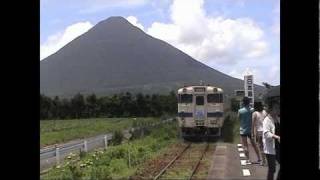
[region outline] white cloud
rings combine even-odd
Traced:
[[[280,71],[280,67],[277,65],[273,65],[269,70],[268,74],[267,75],[267,79],[278,79],[279,77]]]
[[[109,8],[117,8],[115,7],[124,8],[131,8],[143,5],[147,3],[149,1],[147,0],[84,0],[86,1],[82,2],[84,6],[83,6],[84,8],[79,12],[82,13],[87,14],[94,13],[105,10]],[[76,1],[75,3],[77,3]]]
[[[134,16],[130,16],[126,18],[130,23],[144,31],[144,28],[142,24],[138,23],[138,21],[136,17]]]
[[[232,66],[228,72],[225,72],[231,76],[241,79],[243,79],[247,69],[253,74],[254,78],[254,83],[262,85],[262,82],[266,82],[272,85],[279,85],[280,83],[280,62],[275,59],[272,57],[268,57],[269,61],[269,65],[257,65],[251,64],[253,65],[247,64],[242,64],[239,66]]]
[[[175,24],[166,24],[155,22],[154,22],[151,27],[147,29],[147,33],[155,37],[163,40],[169,43],[172,43],[173,45],[178,43],[178,38],[176,38],[180,36],[180,31],[179,27],[174,25]]]
[[[150,3],[150,4],[154,10],[155,11],[157,12],[159,16],[163,18],[164,17],[168,14],[167,11],[169,4],[170,6],[171,0],[160,0],[162,1],[156,0],[151,0]]]
[[[234,64],[244,59],[257,58],[264,56],[268,51],[268,44],[264,36],[264,32],[251,18],[244,18],[232,19],[221,16],[211,17],[206,15],[203,5],[204,1],[202,0],[190,0],[186,1],[180,0],[174,0],[172,5],[170,7],[170,13],[171,23],[167,23],[155,22],[147,29],[147,33],[155,37],[163,40],[169,43],[190,55],[192,57],[205,63],[211,62],[227,64]]]
[[[277,22],[272,26],[272,32],[277,35],[280,35],[280,24],[281,23]]]
[[[243,69],[238,68],[233,70],[228,73],[230,75],[239,79],[243,80],[247,70],[249,69],[249,73],[250,71],[252,75],[253,73],[253,78],[254,84],[257,84],[262,85],[262,82],[266,82],[264,80],[265,78],[263,76],[263,71],[262,73],[259,69],[255,68],[249,68],[247,67]]]
[[[82,34],[86,32],[91,28],[94,26],[89,22],[87,21],[85,22],[79,22],[71,25],[65,28],[65,30],[57,33],[48,37],[46,41],[40,45],[40,60],[41,60],[56,52],[57,51],[71,41]]]

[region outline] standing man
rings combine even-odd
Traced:
[[[264,152],[266,156],[268,163],[268,171],[267,180],[273,180],[274,178],[274,174],[276,171],[276,162],[277,160],[280,165],[280,140],[279,131],[277,127],[276,127],[279,122],[278,116],[279,110],[279,104],[277,103],[273,103],[268,106],[269,108],[269,114],[266,118],[263,123],[263,136]],[[281,179],[279,175],[280,169],[278,173],[277,179]]]
[[[243,107],[239,109],[238,113],[238,117],[240,121],[240,134],[242,143],[244,146],[244,151],[247,158],[248,158],[247,163],[247,164],[251,164],[249,156],[249,152],[247,139],[250,139],[250,143],[251,143],[258,158],[258,162],[256,163],[260,163],[261,160],[257,145],[253,139],[253,132],[251,131],[252,123],[252,118],[253,108],[252,108],[248,105],[250,104],[250,100],[248,97],[244,97],[243,100]]]
[[[280,166],[280,91],[279,93],[280,87],[277,87],[272,90],[266,95],[266,100],[268,115],[265,119],[263,123],[263,140],[264,152],[266,155],[267,160],[268,164],[268,169],[267,180],[272,180],[274,179],[274,175],[276,171],[276,160]],[[279,165],[279,170],[277,176],[277,180],[281,179],[280,178],[280,167]]]

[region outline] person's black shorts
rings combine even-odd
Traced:
[[[251,138],[251,134],[240,134],[241,137],[246,137]]]

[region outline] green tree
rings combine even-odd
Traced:
[[[271,89],[269,88],[274,87],[266,82],[261,83],[268,89]]]
[[[106,96],[105,97],[101,97],[98,102],[99,102],[100,106],[100,112],[99,112],[102,116],[111,117],[110,104],[110,97]]]
[[[116,94],[114,95],[110,98],[110,101],[108,105],[109,111],[111,115],[111,117],[121,117],[122,113],[123,110],[120,107],[120,98],[119,98],[121,95]]]
[[[152,94],[151,98],[151,102],[150,107],[151,115],[156,117],[160,117],[162,113],[162,107],[160,103],[160,102],[159,98],[160,99],[158,94]]]
[[[56,95],[52,101],[52,109],[51,107],[52,117],[55,119],[59,119],[61,118],[60,113],[61,104],[60,100],[58,96],[57,97]]]
[[[78,119],[84,117],[82,116],[85,109],[85,102],[84,98],[82,94],[79,93],[75,95],[71,100],[71,106],[73,114],[74,117]]]
[[[144,95],[142,93],[138,93],[136,96],[137,112],[137,116],[141,117],[144,116],[145,113],[144,113],[146,109],[146,103]]]
[[[71,105],[69,100],[65,98],[64,97],[61,101],[60,108],[60,115],[61,119],[67,119],[72,117],[72,112]]]
[[[133,111],[134,106],[133,99],[131,93],[127,92],[126,91],[125,95],[121,94],[120,99],[120,107],[123,111],[123,112],[122,116],[125,117],[129,117],[133,115],[132,111]]]
[[[178,110],[177,107],[177,94],[173,91],[171,91],[168,97],[169,108],[169,112],[167,112],[171,115],[176,114]]]
[[[119,130],[118,130],[114,132],[113,135],[111,142],[112,145],[117,145],[121,144],[124,137],[122,132]]]
[[[40,94],[40,120],[42,120],[46,118],[45,109],[45,104],[44,101],[45,101],[44,97],[45,99],[44,95]]]
[[[90,95],[86,97],[87,111],[88,115],[90,118],[93,117],[97,117],[98,111],[99,109],[98,104],[98,100],[95,94],[91,94],[93,95]]]
[[[231,111],[236,112],[239,110],[240,106],[239,101],[235,98],[234,97],[230,99],[230,101]]]
[[[103,97],[99,97],[101,98],[97,98],[97,106],[96,113],[97,117],[101,117],[100,116],[105,114],[102,113],[103,103]]]
[[[151,116],[151,99],[150,95],[146,94],[144,98],[145,102],[143,114],[144,118],[145,117]]]
[[[44,95],[40,94],[40,119],[51,119],[52,117],[52,102],[51,98]]]

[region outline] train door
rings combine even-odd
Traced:
[[[195,95],[194,113],[195,115],[194,117],[196,126],[204,126],[205,124],[205,95],[203,94],[199,95]]]

